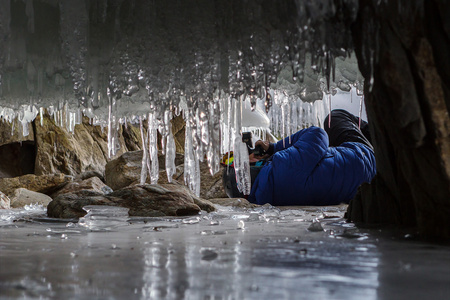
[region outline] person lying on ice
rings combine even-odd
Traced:
[[[368,136],[367,123],[363,121],[359,128],[359,118],[344,110],[332,110],[331,115],[331,122],[328,115],[324,122],[324,129],[317,127],[306,128],[274,144],[259,140],[254,145],[260,146],[267,152],[267,156],[256,156],[252,153],[249,157],[251,163],[261,164],[261,160],[265,159],[261,168],[252,167],[252,187],[251,192],[247,199],[251,202],[262,205],[268,203],[275,206],[292,205],[335,205],[348,202],[355,196],[357,189],[362,183],[371,181],[376,172],[375,158],[372,145],[362,131]],[[224,171],[224,184],[229,197],[243,197],[237,190],[233,167],[231,172]]]

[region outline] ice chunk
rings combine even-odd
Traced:
[[[126,225],[128,221],[128,208],[109,206],[95,205],[82,207],[87,213],[85,216],[79,219],[78,224],[83,227],[92,231],[109,231],[113,230],[118,227]]]
[[[324,230],[320,222],[316,219],[315,219],[308,228],[309,231],[315,232],[319,232]]]

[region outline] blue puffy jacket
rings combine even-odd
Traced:
[[[323,129],[316,127],[310,127],[282,140],[275,144],[275,153],[259,173],[252,187],[251,193],[248,198],[250,202],[261,204],[269,203],[273,205],[334,205],[342,203],[347,203],[355,196],[358,186],[365,182],[370,182],[376,172],[375,156],[372,149],[361,143],[351,142],[344,143],[337,147],[328,147],[329,142],[327,133]]]

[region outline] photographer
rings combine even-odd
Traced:
[[[262,205],[268,203],[275,205],[332,205],[349,202],[354,196],[358,187],[364,182],[370,182],[376,172],[375,159],[372,146],[363,131],[367,133],[367,123],[363,121],[360,129],[358,118],[344,110],[332,110],[331,115],[331,120],[327,117],[324,122],[325,130],[318,127],[312,127],[304,129],[274,144],[264,141],[256,141],[255,146],[263,149],[256,154],[253,152],[248,154],[251,164],[252,188],[248,200],[253,203]],[[224,184],[226,190],[235,186],[234,172],[224,173]],[[226,193],[231,197],[242,197],[242,194],[230,193]]]

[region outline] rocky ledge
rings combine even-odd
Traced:
[[[103,205],[124,207],[129,209],[129,216],[157,217],[164,216],[179,216],[194,215],[199,213],[201,209],[194,201],[190,193],[183,189],[171,190],[162,185],[155,185],[146,184],[142,185],[136,185],[123,188],[108,194],[102,194],[101,192],[90,190],[83,190],[62,194],[56,197],[47,207],[48,216],[58,218],[78,218],[84,216],[86,212],[83,207],[89,205]]]

